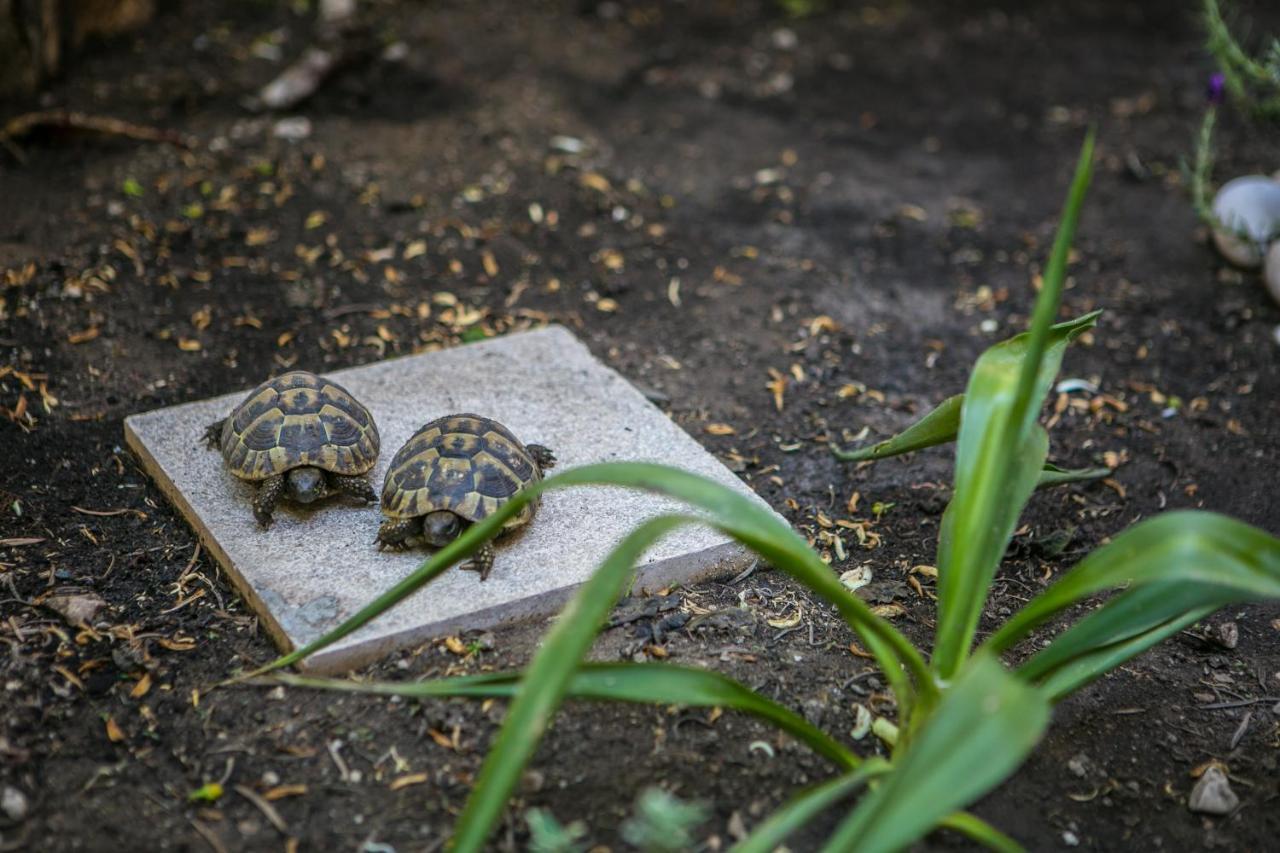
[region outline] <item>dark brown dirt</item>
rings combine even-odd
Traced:
[[[120,443],[126,414],[242,388],[287,365],[335,368],[550,321],[564,322],[733,466],[800,529],[819,534],[818,516],[865,521],[874,538],[834,569],[870,562],[905,631],[927,642],[934,609],[905,583],[910,566],[931,563],[951,454],[945,448],[856,470],[833,461],[822,441],[890,433],[959,389],[981,348],[1021,327],[1085,124],[1099,123],[1100,168],[1086,209],[1064,315],[1105,308],[1098,332],[1069,354],[1063,375],[1095,379],[1105,397],[1076,393],[1052,430],[1054,458],[1068,465],[1120,460],[1115,481],[1037,495],[990,604],[988,628],[1101,540],[1164,508],[1210,507],[1280,533],[1280,375],[1273,336],[1280,314],[1254,279],[1225,269],[1205,245],[1177,176],[1199,120],[1208,69],[1191,3],[1064,2],[848,4],[793,22],[768,3],[369,3],[362,44],[404,40],[408,58],[387,62],[368,49],[299,111],[315,124],[310,139],[286,143],[240,102],[281,68],[260,52],[300,53],[311,27],[282,3],[175,3],[144,36],[98,47],[40,103],[5,103],[6,117],[42,105],[79,109],[190,133],[194,150],[54,133],[21,141],[25,162],[0,165],[0,394],[0,538],[39,541],[0,546],[0,639],[4,639],[0,780],[30,797],[29,816],[0,826],[0,849],[107,850],[276,849],[295,837],[304,849],[438,849],[501,717],[501,708],[459,702],[402,703],[292,691],[208,690],[222,676],[273,651],[250,614]],[[1275,699],[1219,711],[1197,705],[1280,695],[1280,609],[1273,605],[1219,613],[1240,628],[1234,652],[1182,635],[1060,705],[1043,746],[1019,773],[975,809],[1032,848],[1265,850],[1277,846],[1280,715]],[[536,804],[589,824],[594,841],[620,848],[616,827],[640,788],[656,783],[713,808],[702,835],[717,850],[798,787],[830,773],[823,761],[735,714],[574,705],[560,715],[495,846],[523,848],[523,809]],[[783,576],[760,572],[736,586],[709,584],[681,592],[683,610],[719,615],[664,637],[669,660],[712,665],[842,733],[878,689],[832,614]],[[544,625],[497,631],[491,649],[463,658],[436,643],[363,674],[393,677],[516,666],[527,660]],[[1198,818],[1185,808],[1193,769],[1212,758],[1228,763],[1243,807],[1226,819]],[[1222,126],[1219,177],[1277,168],[1274,136],[1229,120]],[[90,633],[29,602],[64,584],[95,590],[108,604]],[[275,801],[284,832],[232,786],[306,785]],[[604,634],[598,656],[648,654],[631,626]],[[224,777],[228,793],[215,805],[188,804],[188,792]],[[1049,558],[1032,543],[1075,527],[1065,554]],[[828,815],[792,846],[814,850],[836,818]],[[1280,31],[1280,19],[1255,2],[1259,30]],[[328,748],[334,743],[359,781],[342,778]],[[582,140],[583,151],[567,154],[557,134]],[[786,380],[780,411],[766,384]],[[708,435],[709,423],[731,424],[735,435]],[[799,611],[799,631],[772,627]]]

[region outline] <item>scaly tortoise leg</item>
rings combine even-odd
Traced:
[[[388,547],[397,550],[404,547],[404,541],[420,529],[421,521],[418,517],[407,519],[391,519],[384,521],[380,527],[376,540],[376,546],[381,550]]]
[[[472,556],[467,562],[463,563],[460,567],[465,570],[479,572],[481,582],[485,581],[491,572],[494,563],[495,553],[493,543],[489,541],[484,543]]]
[[[261,481],[253,501],[253,509],[254,515],[259,524],[265,528],[270,526],[272,522],[272,512],[285,490],[286,484],[285,475],[276,475]]]
[[[352,496],[362,500],[367,503],[377,502],[378,496],[369,482],[361,476],[330,475],[328,479],[331,487],[344,494]]]
[[[209,425],[206,430],[203,436],[203,440],[207,448],[211,450],[215,450],[220,449],[222,433],[227,419],[223,419]]]
[[[529,444],[526,448],[539,468],[541,473],[545,473],[549,469],[554,467],[557,460],[552,450],[544,446],[536,444]]]

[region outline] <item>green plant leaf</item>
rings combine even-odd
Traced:
[[[854,850],[864,853],[902,850],[948,818],[956,809],[982,796],[1012,773],[1034,747],[1048,723],[1049,705],[1044,694],[1007,672],[994,658],[984,654],[971,658],[906,750],[895,755],[892,770],[883,776],[826,843],[824,850],[833,853]]]
[[[1205,511],[1173,511],[1142,522],[1121,533],[1112,541],[1094,551],[1002,625],[985,643],[985,648],[997,654],[1009,649],[1030,631],[1081,600],[1108,589],[1156,584],[1170,596],[1183,589],[1201,590],[1187,594],[1188,606],[1280,597],[1280,539],[1240,521]],[[1060,665],[1065,649],[1081,654],[1090,651],[1081,633],[1066,633],[1055,640],[1042,654],[1064,641],[1048,660]],[[1154,623],[1139,610],[1131,610],[1136,621],[1131,633],[1145,631]],[[1100,627],[1093,643],[1109,644],[1123,638],[1120,631],[1109,637]],[[1175,615],[1169,612],[1155,618],[1156,623]],[[1134,608],[1133,602],[1118,606]],[[1196,594],[1204,596],[1196,603]]]
[[[1049,672],[1037,681],[1037,686],[1056,702],[1160,642],[1213,613],[1219,606],[1215,604],[1183,611],[1180,615],[1120,642],[1109,645],[1094,646],[1087,651],[1077,653],[1067,662]]]
[[[454,831],[452,850],[462,853],[480,852],[561,702],[578,666],[593,642],[613,605],[629,585],[639,558],[657,540],[688,520],[677,516],[661,516],[643,523],[621,541],[570,601],[547,634],[542,645],[528,667],[498,735],[487,754]]]
[[[863,786],[871,779],[887,773],[892,766],[879,757],[868,760],[857,769],[810,788],[796,795],[774,812],[745,839],[731,848],[731,853],[771,853],[793,833],[806,825],[818,815]]]
[[[1113,471],[1106,467],[1099,467],[1075,469],[1063,469],[1051,463],[1045,462],[1036,485],[1037,489],[1103,478],[1111,475]]]
[[[979,818],[967,812],[957,812],[941,821],[939,826],[960,833],[992,850],[1002,853],[1023,853],[1024,848],[1013,839]]]
[[[1093,133],[1085,139],[1028,332],[987,349],[977,361],[965,393],[958,437],[954,493],[942,520],[937,561],[939,617],[932,664],[944,680],[953,677],[967,656],[994,573],[1016,526],[1017,519],[1035,487],[1047,455],[1047,434],[1036,422],[1037,413],[1057,373],[1066,344],[1095,324],[1096,312],[1071,322],[1054,325],[1065,277],[1067,257],[1092,172]]]
[[[717,527],[834,604],[877,661],[897,698],[900,714],[910,708],[917,688],[926,700],[937,693],[933,678],[919,653],[906,638],[849,591],[797,533],[767,509],[743,495],[709,479],[676,468],[648,463],[608,463],[572,468],[521,491],[489,517],[469,527],[460,537],[434,554],[415,571],[332,630],[301,648],[239,678],[248,678],[291,665],[355,631],[472,553],[498,533],[505,521],[546,490],[576,486],[613,485],[653,491],[692,505],[705,515],[694,520]]]
[[[958,433],[964,394],[959,394],[949,398],[901,433],[873,445],[853,450],[844,450],[833,444],[829,447],[835,457],[843,461],[858,461],[877,460],[907,453],[953,441]],[[1035,488],[1043,488],[1107,477],[1113,472],[1108,468],[1063,469],[1047,461]],[[1061,359],[1061,354],[1054,350],[1066,348],[1070,339],[1065,337],[1051,339],[1049,356]],[[1014,348],[1025,345],[1027,335],[1020,335],[1007,342]],[[1058,325],[1070,333],[1076,333],[1077,320]]]
[[[829,445],[832,453],[842,461],[876,460],[915,451],[955,440],[959,427],[963,393],[948,398],[918,421],[899,434],[873,445],[853,450],[843,450],[834,444]]]
[[[760,695],[734,680],[713,671],[669,664],[613,662],[609,663],[585,663],[574,673],[566,689],[566,697],[575,699],[724,708],[749,714],[772,724],[843,768],[855,768],[860,760],[853,752],[791,710]],[[408,698],[451,697],[492,698],[511,698],[517,694],[521,673],[494,673],[480,675],[407,682],[360,682],[279,674],[273,677],[287,685],[368,694],[396,695]]]

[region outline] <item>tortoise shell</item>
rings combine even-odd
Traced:
[[[232,473],[245,480],[262,480],[300,466],[313,466],[339,475],[352,476],[364,474],[375,465],[380,445],[379,435],[370,412],[343,387],[329,380],[306,371],[292,371],[266,381],[253,390],[225,421],[221,434],[220,449]]]
[[[422,426],[395,455],[386,476],[381,499],[382,512],[390,518],[414,518],[439,510],[451,511],[467,521],[476,522],[488,516],[510,499],[518,490],[541,479],[540,469],[530,452],[506,427],[491,419],[473,414],[456,414],[436,419]],[[508,529],[527,524],[534,517],[538,502],[533,500],[503,526]]]

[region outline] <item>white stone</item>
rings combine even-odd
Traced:
[[[370,479],[379,492],[391,457],[420,425],[444,414],[474,411],[500,420],[525,442],[549,445],[559,458],[558,470],[604,461],[649,461],[665,463],[707,476],[763,503],[744,483],[562,327],[550,328],[324,374],[351,391],[373,413],[382,437],[382,453]],[[286,651],[317,638],[414,570],[427,554],[378,552],[374,545],[381,512],[338,498],[310,508],[280,505],[270,530],[260,530],[251,514],[252,487],[230,476],[217,452],[205,450],[200,440],[206,426],[228,414],[246,391],[129,417],[125,423],[126,439],[149,473],[195,529],[206,549],[220,562],[278,645]],[[436,636],[555,612],[625,534],[647,519],[682,506],[651,494],[609,486],[550,491],[531,525],[497,541],[495,568],[485,583],[474,572],[451,570],[373,623],[311,657],[304,668],[319,672],[343,671]],[[642,559],[636,588],[649,590],[745,569],[751,555],[727,537],[703,525],[689,525],[658,542]]]
[[[1270,245],[1266,255],[1264,267],[1264,280],[1271,297],[1280,306],[1280,238]]]
[[[1260,174],[1237,178],[1225,184],[1217,193],[1212,204],[1213,215],[1223,228],[1214,230],[1213,235],[1217,248],[1228,261],[1243,268],[1256,268],[1261,266],[1266,243],[1280,232],[1280,183]]]

